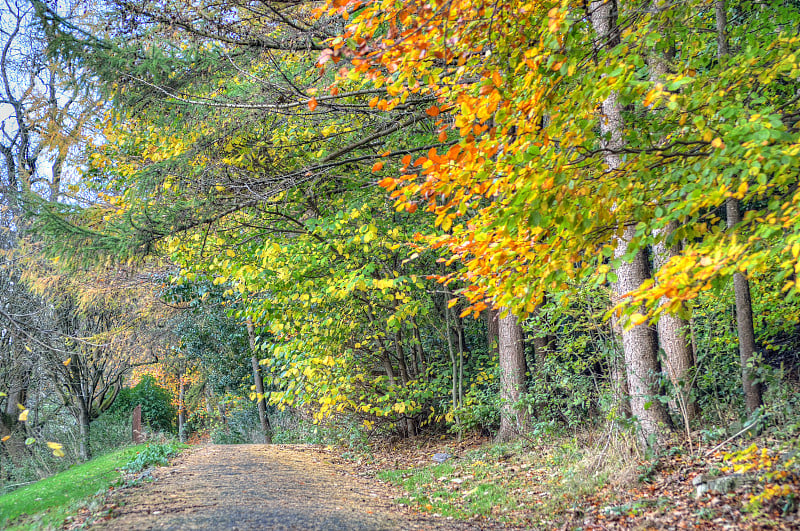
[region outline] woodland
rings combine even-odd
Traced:
[[[800,472],[794,458],[800,424],[800,5],[797,0],[494,0],[325,0],[310,2],[171,0],[2,0],[0,34],[0,152],[0,488],[3,493],[130,442],[130,410],[138,403],[150,434],[222,443],[303,441],[362,448],[390,441],[482,437],[524,448],[567,438],[600,457],[616,448],[626,461],[655,463],[680,453],[741,445],[740,470],[772,473],[754,488],[759,507],[784,516],[798,512]]]

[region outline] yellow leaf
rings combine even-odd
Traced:
[[[11,438],[11,436],[9,435],[7,435],[0,439],[0,441],[5,442]]]
[[[64,451],[60,448],[58,449],[53,450],[53,455],[57,457],[64,457],[65,455]]]
[[[64,361],[61,363],[65,366],[67,366],[69,365],[71,361],[71,357],[69,358],[68,358]]]
[[[28,415],[29,415],[29,411],[28,409],[24,409],[20,414],[18,418],[19,421],[27,421]]]
[[[55,450],[61,449],[63,447],[62,444],[54,442],[47,442],[46,444],[50,449]]]
[[[634,313],[630,318],[630,322],[633,326],[637,326],[643,323],[647,320],[646,316],[643,315],[639,313]]]
[[[227,249],[226,251],[226,255],[229,257],[235,257],[235,252],[231,249]]]

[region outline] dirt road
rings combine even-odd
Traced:
[[[479,529],[468,524],[418,514],[393,506],[389,494],[368,480],[345,474],[342,466],[332,463],[332,455],[312,447],[285,445],[209,445],[192,449],[179,458],[173,466],[158,469],[153,472],[154,482],[123,490],[116,500],[120,505],[114,518],[96,524],[90,529],[137,530],[155,529],[252,530],[414,530]]]

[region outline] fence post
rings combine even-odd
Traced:
[[[137,405],[133,411],[132,430],[132,438],[134,444],[140,444],[144,442],[144,435],[142,431],[141,424],[141,405]]]

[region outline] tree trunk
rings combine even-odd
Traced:
[[[737,271],[733,276],[737,327],[743,388],[747,412],[751,414],[762,405],[762,386],[755,379],[752,366],[755,362],[754,357],[756,350],[751,298],[749,282],[743,274]],[[739,209],[738,200],[730,197],[726,202],[727,226],[731,231],[741,220]]]
[[[23,441],[25,437],[16,436],[13,431],[14,423],[5,424],[4,419],[11,419],[0,412],[0,439],[5,440],[2,444],[2,450],[6,451],[13,462],[20,462],[30,455],[28,448]],[[4,438],[9,437],[8,440]]]
[[[689,322],[673,314],[666,313],[661,316],[657,324],[659,342],[665,354],[665,362],[670,380],[676,391],[677,407],[686,423],[690,422],[698,415],[698,407],[691,395],[693,386],[690,373],[694,358],[691,342]],[[665,239],[677,229],[677,223],[670,223],[667,227],[655,233],[660,240],[653,247],[656,270],[660,269],[668,260],[679,253],[679,247],[675,245],[668,247]],[[668,302],[667,298],[662,298],[660,305]]]
[[[417,324],[415,318],[412,318],[414,343],[413,342],[417,369],[417,377],[424,381],[428,381],[427,363],[425,358],[425,354],[423,349],[421,335]]]
[[[534,327],[531,331],[532,339],[532,343],[534,347],[534,358],[537,367],[541,368],[544,364],[546,360],[547,354],[553,352],[556,344],[556,337],[552,335],[545,333],[538,327]],[[532,313],[532,317],[538,317],[540,313],[541,304],[534,309]],[[542,303],[543,305],[546,301],[546,297]],[[533,374],[533,367],[530,373]]]
[[[90,436],[90,416],[88,406],[81,401],[78,419],[79,429],[79,456],[82,461],[87,461],[91,459]]]
[[[179,394],[178,425],[179,441],[183,443],[185,440],[185,385],[184,380],[183,371],[182,371],[179,382]]]
[[[261,428],[265,438],[265,443],[270,444],[272,440],[272,431],[271,426],[266,409],[266,400],[262,374],[259,361],[256,355],[256,342],[254,328],[252,321],[248,316],[246,323],[251,353],[251,364],[256,394],[256,401]]]
[[[643,447],[658,447],[666,440],[667,428],[671,423],[666,409],[659,400],[657,341],[652,331],[645,324],[629,327],[622,320],[622,341],[632,413],[636,416],[640,424],[639,441]],[[624,145],[623,133],[625,125],[622,116],[622,107],[618,100],[616,92],[612,92],[602,103],[602,115],[600,119],[600,129],[607,138],[603,143],[605,162],[610,172],[618,171],[622,167],[620,153]],[[634,226],[627,226],[621,238],[616,239],[615,259],[623,260],[616,272],[618,280],[615,286],[615,297],[618,301],[629,292],[639,287],[648,277],[649,265],[643,252],[639,251],[630,262],[623,261],[635,232]],[[615,0],[591,2],[591,21],[597,36],[596,49],[610,48],[618,44],[617,7]]]
[[[627,379],[627,373],[625,366],[624,353],[620,351],[620,341],[622,337],[622,328],[619,323],[619,319],[616,315],[612,315],[610,325],[613,341],[609,361],[609,367],[615,412],[617,417],[628,419],[632,416]]]
[[[499,315],[496,309],[491,308],[486,311],[487,331],[487,343],[488,351],[498,353],[499,344],[498,337],[499,333],[498,328],[498,321]]]
[[[530,416],[526,408],[514,408],[525,394],[525,356],[522,329],[516,317],[508,310],[507,315],[500,317],[498,321],[499,351],[499,363],[501,374],[501,425],[496,437],[497,442],[511,441],[530,429]]]
[[[750,289],[748,280],[742,273],[737,271],[734,275],[734,288],[737,328],[739,343],[740,360],[742,375],[742,383],[747,411],[751,414],[762,405],[762,389],[760,384],[756,382],[751,367],[756,349]],[[725,0],[717,0],[714,5],[718,49],[717,54],[720,60],[729,54],[729,46],[727,34],[727,17]],[[727,227],[731,232],[741,220],[738,199],[731,197],[726,200],[726,215]]]
[[[658,344],[657,338],[652,329],[645,324],[629,327],[622,319],[622,340],[631,412],[638,419],[640,426],[639,442],[642,446],[657,449],[665,443],[672,424],[666,408],[659,398],[660,392],[659,379]],[[637,288],[648,278],[649,264],[644,253],[640,250],[631,262],[623,262],[617,270],[618,280],[615,289],[617,298]],[[622,258],[627,250],[628,239],[633,237],[635,230],[632,226],[625,230],[624,239],[619,241],[615,258]]]
[[[688,432],[690,423],[698,414],[697,405],[691,395],[693,385],[690,376],[690,371],[693,366],[693,354],[688,321],[668,312],[662,315],[657,324],[659,344],[664,352],[668,375],[676,393],[675,409],[679,411]],[[680,243],[669,246],[666,241],[674,234],[678,227],[677,222],[673,221],[662,228],[652,231],[656,241],[653,246],[654,267],[657,272],[672,258],[680,254]],[[668,70],[668,61],[673,58],[674,53],[653,49],[649,60],[650,80],[656,83],[663,83]],[[658,15],[660,10],[657,1],[651,4],[651,10]],[[668,297],[662,297],[658,304],[663,305],[669,302]],[[664,28],[657,28],[658,33],[664,35]]]

